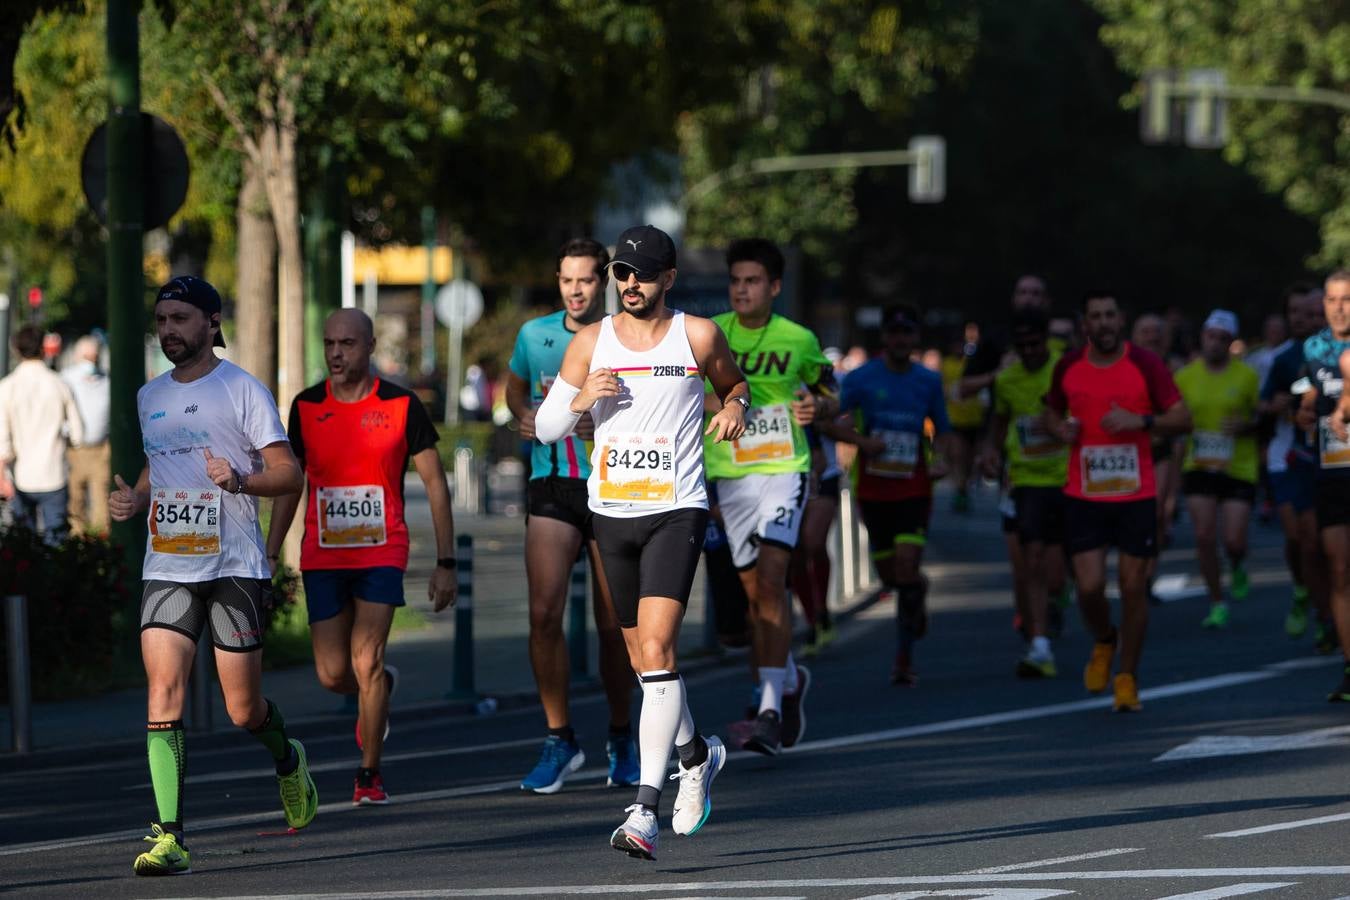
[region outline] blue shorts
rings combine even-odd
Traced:
[[[1316,468],[1305,464],[1293,464],[1286,471],[1269,473],[1271,491],[1276,506],[1290,504],[1296,513],[1301,513],[1315,508],[1316,492]]]
[[[336,617],[353,598],[375,603],[382,603],[397,607],[405,605],[403,586],[404,571],[396,567],[385,566],[360,569],[325,569],[304,571],[302,575],[308,612],[308,621],[312,623]]]

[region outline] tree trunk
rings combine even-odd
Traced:
[[[278,246],[280,299],[279,304],[279,335],[278,398],[284,421],[291,403],[304,387],[304,265],[300,223],[295,130],[291,128],[268,125],[260,142],[269,204],[271,208]]]
[[[262,170],[245,154],[242,163],[242,179],[237,208],[237,269],[236,335],[248,336],[229,349],[234,360],[277,395],[277,334],[276,321],[277,279],[276,270],[277,240]]]

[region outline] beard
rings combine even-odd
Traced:
[[[651,317],[661,296],[659,293],[650,297],[639,292],[635,295],[625,293],[621,294],[620,299],[624,310],[635,318],[644,319]]]
[[[201,352],[209,338],[209,330],[206,337],[196,340],[186,337],[176,338],[169,340],[161,340],[160,344],[162,352],[173,363],[177,365],[192,359]]]
[[[1118,331],[1110,330],[1100,332],[1096,334],[1090,335],[1090,341],[1099,352],[1106,353],[1114,352],[1120,346],[1120,336]]]

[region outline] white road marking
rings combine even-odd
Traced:
[[[1299,828],[1350,820],[1350,813],[1342,813],[1280,823],[1206,835],[1209,838],[1226,838],[1243,837]]]
[[[1070,863],[1131,853],[1140,851],[1144,848],[1117,848],[1074,855],[1070,856],[976,869],[963,873],[975,875],[1000,873],[1040,867]]]
[[[964,888],[960,889],[913,891],[869,895],[856,900],[918,900],[925,897],[959,897],[971,900],[1039,900],[1075,893],[1067,890],[1034,888]]]
[[[1248,736],[1233,735],[1223,736],[1208,735],[1199,737],[1155,757],[1154,762],[1163,762],[1214,757],[1289,751],[1334,746],[1344,746],[1350,744],[1350,725],[1280,735]]]
[[[1251,882],[1206,890],[1181,894],[1170,895],[1158,900],[1220,900],[1224,898],[1245,895],[1297,885],[1299,882],[1271,882],[1267,883]]]

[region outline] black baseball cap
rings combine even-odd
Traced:
[[[226,347],[220,326],[219,317],[222,311],[222,304],[219,294],[209,282],[193,276],[179,276],[169,281],[157,291],[156,303],[162,300],[174,300],[191,304],[202,310],[209,318],[216,317],[214,324],[218,327],[212,346]]]
[[[653,278],[662,272],[676,267],[676,253],[674,244],[667,233],[651,225],[642,225],[626,229],[617,239],[614,259],[608,264],[611,269],[616,265],[623,265],[633,268],[640,276],[649,276]]]

